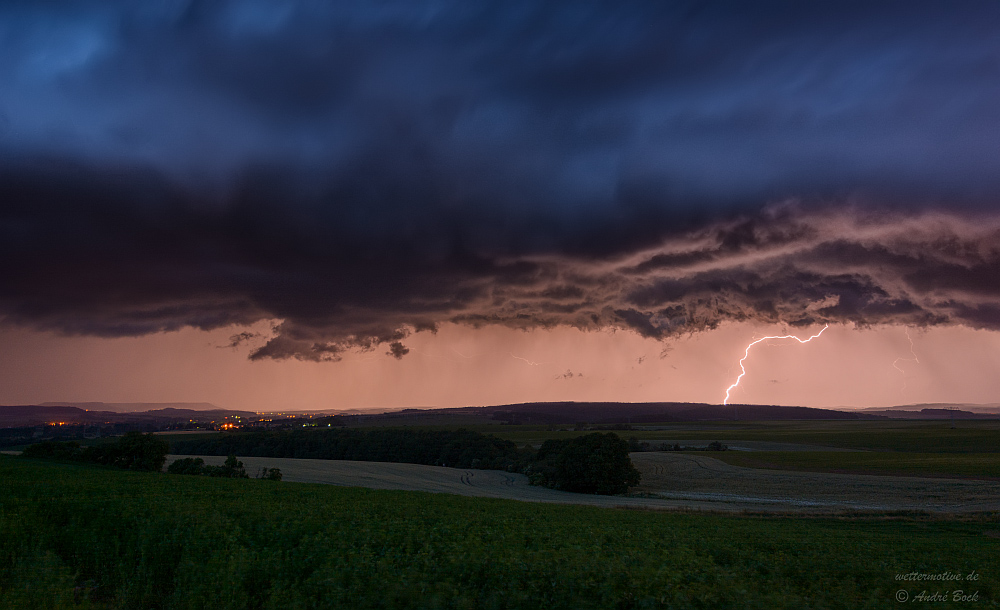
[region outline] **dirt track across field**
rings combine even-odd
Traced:
[[[963,512],[1000,510],[1000,483],[989,481],[774,471],[731,466],[713,458],[664,452],[631,453],[632,460],[643,475],[639,491],[654,497],[615,497],[568,493],[528,485],[527,476],[500,471],[461,469],[407,464],[280,458],[240,457],[251,476],[261,467],[279,467],[285,481],[386,489],[411,490],[540,502],[579,504],[609,507],[681,508],[720,511],[821,512],[920,510],[938,512]],[[221,465],[226,458],[218,456],[201,456],[209,464]],[[185,457],[170,455],[167,463]]]

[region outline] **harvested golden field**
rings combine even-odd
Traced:
[[[631,453],[632,461],[644,476],[639,490],[655,493],[666,498],[707,501],[738,505],[756,510],[850,510],[871,511],[922,510],[937,512],[958,512],[1000,510],[1000,483],[992,481],[946,479],[917,477],[861,475],[756,469],[729,465],[715,458],[699,455],[659,452]]]
[[[710,457],[662,452],[632,453],[632,460],[643,475],[642,484],[637,490],[643,497],[599,496],[569,493],[528,485],[527,476],[499,471],[459,469],[411,464],[280,458],[240,457],[251,476],[260,467],[280,467],[285,481],[329,484],[343,486],[421,491],[538,502],[561,503],[614,507],[680,508],[725,511],[809,512],[884,511],[918,510],[936,512],[966,512],[1000,510],[1000,486],[997,482],[761,470],[728,465]],[[219,456],[201,456],[208,464],[221,465],[226,458]],[[167,463],[185,456],[170,455]]]

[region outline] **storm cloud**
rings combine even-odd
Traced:
[[[10,3],[0,9],[0,310],[6,322],[73,334],[132,336],[192,327],[210,329],[273,319],[276,331],[251,357],[335,360],[347,349],[383,349],[400,359],[407,335],[448,322],[519,327],[627,328],[656,339],[712,328],[729,319],[787,323],[948,324],[998,329],[1000,149],[1000,44],[994,34],[1000,13],[996,3],[968,3],[959,10],[932,3],[554,3],[362,2],[349,4],[240,2],[92,3],[66,6]]]

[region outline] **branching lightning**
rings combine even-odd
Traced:
[[[723,404],[727,406],[731,391],[737,387],[742,379],[747,374],[744,365],[744,361],[748,358],[750,349],[755,345],[764,341],[774,339],[778,340],[783,339],[794,339],[802,344],[807,343],[820,336],[829,326],[828,324],[816,334],[806,339],[801,339],[793,335],[777,336],[769,336],[758,339],[752,342],[746,347],[744,356],[740,361],[741,373],[736,380],[726,391],[726,397]]]

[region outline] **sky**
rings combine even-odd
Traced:
[[[747,361],[734,402],[860,407],[927,402],[998,402],[1000,374],[1000,4],[968,1],[960,9],[936,2],[371,2],[110,2],[11,2],[0,5],[0,405],[50,401],[208,401],[224,407],[263,410],[485,405],[538,400],[721,401]],[[768,335],[810,336],[826,331],[807,345],[786,339],[746,345]]]

